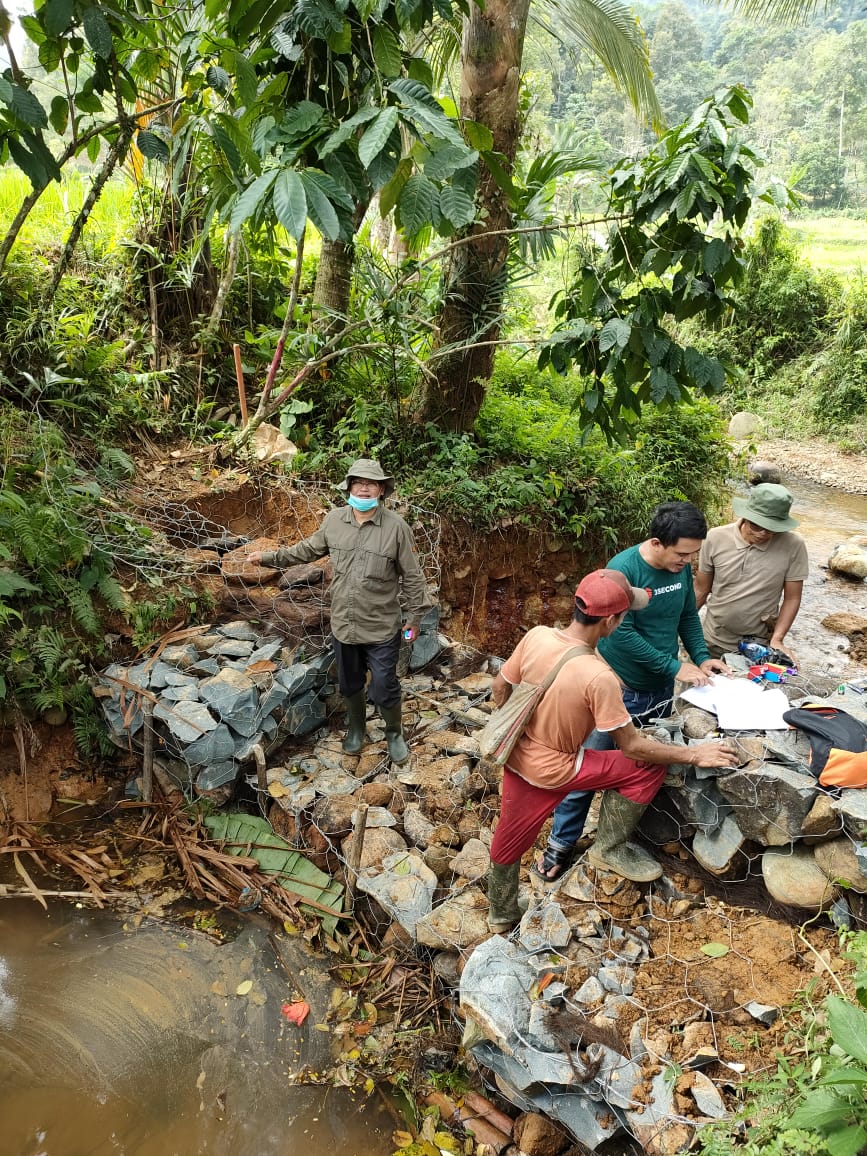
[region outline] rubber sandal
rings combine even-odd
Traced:
[[[578,848],[574,847],[564,850],[546,846],[542,858],[541,867],[537,860],[533,862],[531,869],[534,874],[545,883],[552,884],[559,881],[562,877],[574,864],[578,857]],[[545,873],[553,869],[557,871],[553,876]]]

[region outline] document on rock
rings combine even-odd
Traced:
[[[726,730],[787,730],[789,725],[781,717],[790,707],[787,696],[782,689],[766,687],[748,680],[715,676],[707,686],[692,687],[682,693],[681,697],[692,704],[717,715],[720,728]]]

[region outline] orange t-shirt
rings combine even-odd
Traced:
[[[583,743],[594,728],[608,732],[629,723],[630,716],[623,703],[620,683],[613,671],[596,653],[576,656],[566,662],[544,695],[509,758],[508,766],[533,785],[551,788],[567,783],[577,772],[577,757]],[[575,642],[552,628],[540,626],[528,632],[500,670],[502,677],[513,686],[521,682],[541,683],[566,650],[576,646]]]

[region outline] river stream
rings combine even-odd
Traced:
[[[289,984],[265,929],[251,923],[233,943],[218,945],[203,935],[151,922],[135,927],[114,914],[52,904],[47,912],[29,900],[5,900],[0,907],[0,1156],[286,1156],[303,1151],[305,1156],[385,1156],[393,1150],[391,1119],[378,1109],[378,1101],[340,1089],[294,1085],[291,1076],[322,1054],[320,1044],[330,1037],[316,1030],[312,1015],[300,1029],[281,1015],[281,1003],[291,997]]]

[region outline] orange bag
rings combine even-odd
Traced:
[[[829,752],[825,765],[819,776],[819,782],[822,786],[831,787],[860,788],[867,787],[867,752],[859,753],[832,747]]]

